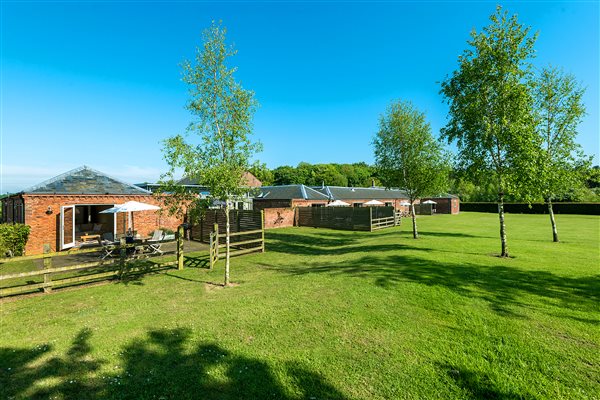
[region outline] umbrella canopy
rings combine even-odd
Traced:
[[[401,201],[400,206],[409,206],[412,204],[408,202],[402,202]]]
[[[376,200],[371,200],[363,204],[368,205],[372,205],[377,206],[384,205],[384,203],[380,201]]]
[[[101,213],[110,214],[121,213],[128,212],[128,226],[133,230],[133,221],[131,216],[131,212],[137,211],[156,210],[160,209],[160,207],[153,205],[145,203],[133,201],[129,201],[120,205],[115,206],[99,212]]]
[[[350,204],[340,200],[336,200],[332,202],[327,204],[327,205],[325,206],[330,207],[350,206]]]
[[[422,204],[438,204],[434,201],[430,200],[425,200],[427,201],[422,202]]]
[[[102,211],[99,213],[110,213],[129,212],[138,211],[153,210],[157,210],[161,207],[145,203],[134,201],[130,201],[119,205],[117,205],[111,208]]]

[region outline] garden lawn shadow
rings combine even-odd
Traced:
[[[597,311],[600,300],[600,275],[573,278],[556,275],[546,271],[527,271],[505,265],[485,266],[468,263],[437,262],[432,260],[408,255],[373,256],[369,255],[354,260],[328,264],[314,264],[297,267],[293,266],[279,267],[271,265],[267,267],[292,275],[319,274],[342,275],[370,279],[378,286],[387,288],[403,282],[413,282],[429,286],[443,287],[466,297],[479,298],[488,301],[492,309],[501,313],[513,314],[512,306],[527,306],[519,300],[526,295],[534,295],[547,301],[559,301],[563,307],[588,311]]]
[[[299,363],[284,362],[283,369],[287,379],[293,383],[294,392],[284,388],[268,363],[257,359],[235,354],[214,343],[207,342],[194,345],[190,342],[190,331],[186,329],[165,329],[148,331],[144,337],[137,338],[120,350],[121,362],[104,375],[100,369],[106,362],[91,359],[92,349],[89,343],[91,331],[83,328],[78,334],[63,357],[54,357],[44,360],[44,356],[52,350],[50,346],[45,345],[30,349],[0,348],[0,394],[2,398],[16,398],[129,399],[170,398],[175,399],[304,399],[312,398],[345,399],[344,395],[324,380],[319,374],[309,370]]]

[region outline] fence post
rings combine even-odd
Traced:
[[[183,259],[184,250],[183,246],[184,230],[183,225],[179,225],[177,229],[177,260],[178,270],[183,270],[184,268],[184,257]]]
[[[265,253],[265,225],[264,223],[265,219],[264,214],[264,210],[261,210],[261,227],[262,233],[261,231],[262,237],[262,245],[261,252]]]
[[[218,223],[215,222],[213,226],[215,237],[215,255],[216,259],[218,259],[219,253],[219,228]]]
[[[51,275],[50,273],[46,273],[45,275],[44,273],[44,285],[43,289],[44,293],[49,293],[52,291],[51,282]],[[43,262],[44,269],[51,269],[52,267],[52,258],[48,256],[44,257]],[[44,244],[43,247],[43,252],[46,254],[51,252],[50,244]]]
[[[213,232],[210,232],[209,235],[209,269],[212,270],[213,268],[213,260],[214,254],[213,256],[214,251],[213,244],[214,243]]]
[[[125,237],[121,237],[120,240],[119,254],[120,270],[119,275],[119,279],[123,279],[122,278],[124,274],[126,262],[126,254],[127,250],[125,246],[126,246],[126,241]]]
[[[372,233],[373,229],[373,211],[372,207],[369,207],[369,220],[370,230]]]

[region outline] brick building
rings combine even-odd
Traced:
[[[421,203],[428,200],[434,201],[436,204],[432,206],[437,214],[459,214],[460,208],[460,201],[459,197],[451,194],[442,194],[432,197],[426,197],[421,199]]]
[[[16,194],[2,198],[2,223],[23,223],[30,226],[30,234],[25,250],[27,255],[42,253],[44,244],[49,244],[53,252],[70,248],[81,244],[81,237],[88,234],[100,234],[111,233],[115,236],[126,230],[126,214],[101,214],[100,211],[131,200],[160,206],[160,201],[148,191],[106,175],[86,166],[69,171]],[[134,228],[139,234],[146,235],[160,227],[175,229],[182,221],[174,217],[163,215],[156,211],[142,211],[132,213]]]
[[[230,200],[230,204],[231,208],[241,210],[252,210],[252,199],[255,194],[255,189],[260,187],[263,184],[253,174],[248,171],[243,173],[242,180],[242,187],[249,189],[245,194]],[[206,198],[210,196],[210,189],[206,186],[199,183],[187,177],[185,177],[177,181],[177,185],[184,187],[188,191],[192,193],[197,193],[202,198]],[[156,191],[162,186],[158,183],[151,183],[146,182],[135,184],[136,186],[153,193]],[[223,206],[221,203],[215,200],[214,207],[219,208]]]
[[[357,188],[330,186],[310,187],[300,184],[295,185],[267,186],[260,188],[260,192],[253,200],[253,206],[255,210],[265,210],[265,228],[293,226],[294,222],[295,208],[308,206],[317,207],[325,206],[329,203],[339,199],[354,207],[362,207],[369,201],[376,200],[399,211],[408,211],[408,208],[400,204],[406,202],[408,197],[404,191],[377,187]]]

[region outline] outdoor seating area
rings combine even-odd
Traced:
[[[174,234],[166,234],[161,230],[155,230],[151,236],[147,237],[142,237],[136,234],[132,230],[129,235],[125,237],[125,244],[134,245],[126,249],[127,258],[132,258],[136,259],[162,255],[165,253],[162,247],[164,243],[174,242],[176,238]],[[121,240],[112,240],[112,234],[104,234],[103,237],[98,239],[96,245],[102,246],[102,252],[100,256],[102,260],[112,257],[120,257],[120,253],[116,250],[120,249]]]

